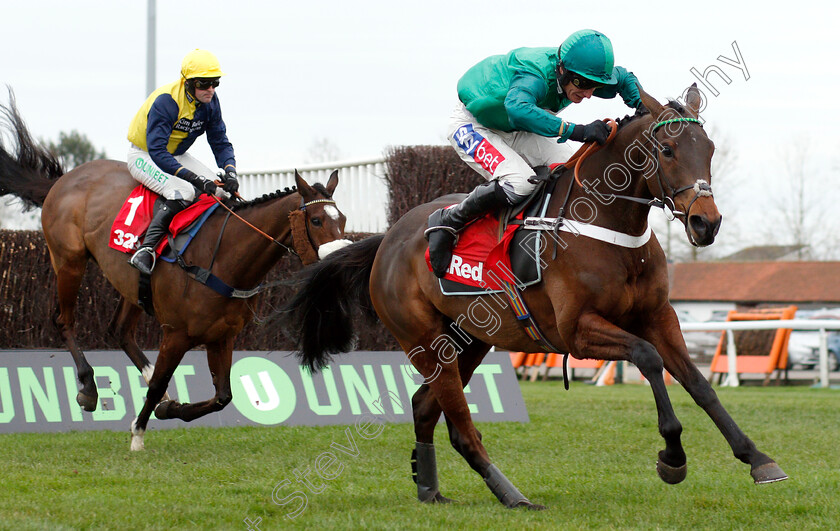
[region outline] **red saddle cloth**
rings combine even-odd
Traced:
[[[461,284],[492,290],[504,289],[499,282],[511,279],[511,265],[509,255],[509,245],[519,225],[508,225],[501,239],[498,238],[499,223],[494,214],[488,214],[468,225],[459,235],[448,271],[444,278]],[[425,253],[426,266],[431,270],[429,249]],[[521,213],[517,218],[523,217]]]
[[[132,253],[141,245],[141,239],[152,219],[154,204],[159,195],[139,184],[132,192],[126,200],[118,214],[111,228],[111,238],[109,242],[110,247],[125,253]],[[174,236],[187,227],[206,210],[217,202],[207,195],[202,195],[200,199],[176,215],[170,225],[170,232]],[[155,250],[159,254],[168,243],[164,237]]]

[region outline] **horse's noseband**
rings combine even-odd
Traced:
[[[687,215],[696,200],[701,197],[713,197],[711,186],[705,179],[699,179],[692,185],[686,185],[674,191],[673,198],[674,198],[681,193],[692,189],[695,193],[694,197],[690,200],[685,212],[676,211],[673,199],[669,198],[671,205],[671,209],[675,216],[680,215]]]

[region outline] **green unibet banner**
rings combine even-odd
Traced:
[[[283,425],[311,425],[352,424],[362,413],[383,416],[391,422],[412,422],[411,397],[423,381],[402,352],[355,352],[337,356],[326,370],[313,375],[298,365],[296,358],[286,351],[253,352],[234,352],[231,376],[233,400],[225,409],[188,423],[177,420],[159,420],[152,416],[148,428],[157,429],[192,426]],[[0,433],[109,429],[125,431],[144,403],[146,387],[143,377],[122,351],[98,351],[85,354],[95,371],[100,403],[94,412],[85,412],[75,403],[79,386],[71,356],[66,351],[0,351]],[[508,353],[491,352],[477,369],[465,392],[470,409],[476,421],[529,421]],[[170,382],[168,392],[171,398],[180,402],[197,402],[212,398],[215,394],[204,351],[187,352]],[[153,363],[157,353],[146,352]]]

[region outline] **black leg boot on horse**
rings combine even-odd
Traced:
[[[155,249],[160,241],[168,232],[170,224],[176,214],[181,211],[187,206],[183,200],[166,200],[155,212],[140,247],[132,256],[129,261],[130,264],[144,274],[150,275],[155,265]]]
[[[434,275],[441,279],[448,270],[452,256],[452,251],[458,232],[464,228],[466,224],[480,216],[512,205],[505,192],[496,180],[478,186],[460,203],[451,207],[437,210],[429,216],[428,228],[425,232],[425,237],[429,242],[430,260]]]
[[[426,503],[450,503],[452,500],[440,494],[437,472],[436,456],[434,444],[417,442],[412,453],[411,464],[412,462],[412,478],[417,485],[417,496],[420,501]]]

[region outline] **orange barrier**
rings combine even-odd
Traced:
[[[547,379],[549,369],[555,367],[562,367],[564,354],[552,353],[536,353],[510,352],[509,355],[514,369],[518,371],[522,377],[526,377],[529,367],[531,370],[530,380],[535,382],[539,374],[539,370],[545,365],[545,371],[543,375],[543,382]],[[589,359],[579,360],[570,356],[568,362],[568,367],[573,370],[576,369],[585,369],[592,368],[597,369],[603,366],[605,362],[602,360],[595,360]]]
[[[787,347],[791,329],[777,329],[768,355],[742,355],[736,354],[736,370],[738,374],[745,373],[762,373],[766,375],[763,385],[767,385],[774,370],[784,370],[787,366]],[[781,308],[760,309],[746,312],[730,311],[727,317],[727,321],[771,320],[786,320],[794,318],[797,306],[789,306]],[[711,363],[709,381],[711,382],[717,374],[719,384],[723,374],[729,373],[726,331],[724,331]]]
[[[527,354],[523,352],[509,352],[510,359],[514,370],[518,370],[526,362]]]

